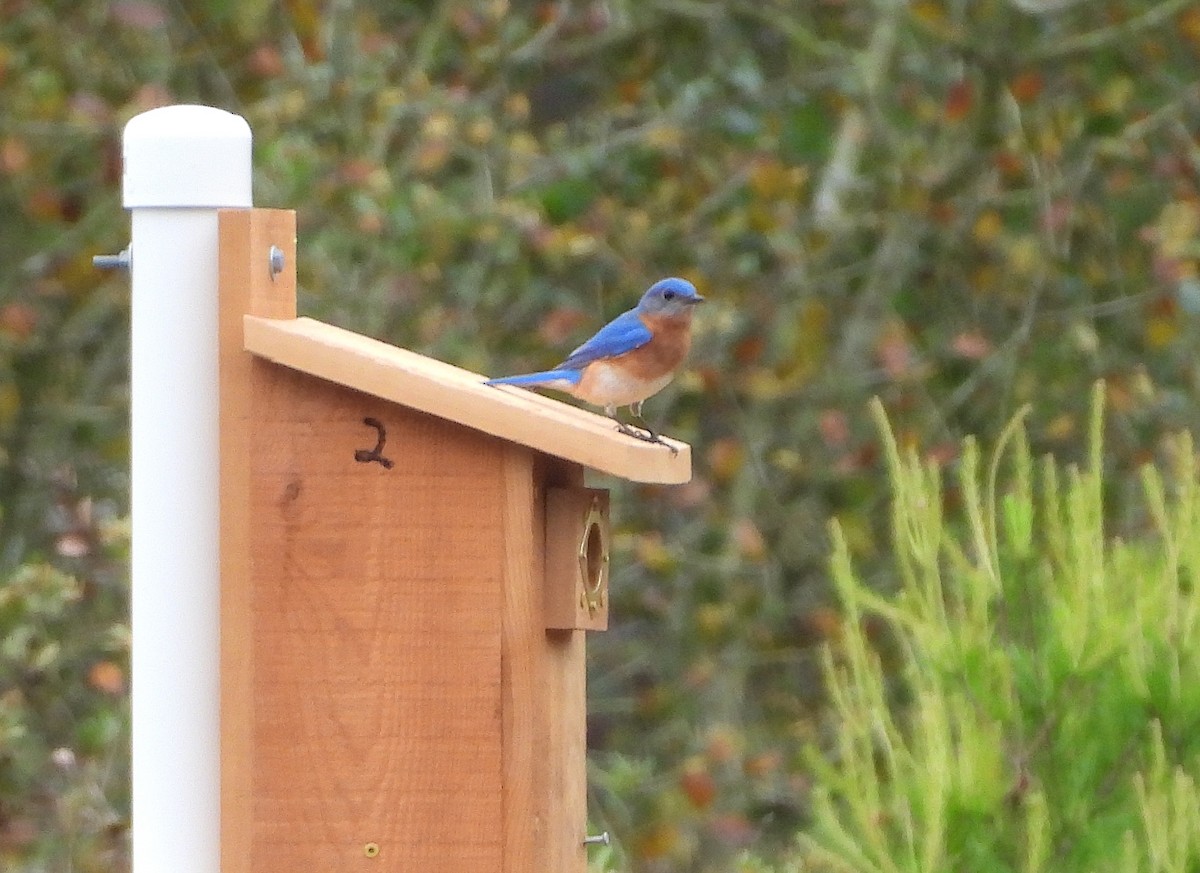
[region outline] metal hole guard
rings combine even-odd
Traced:
[[[584,531],[578,554],[580,576],[583,582],[580,604],[592,615],[604,607],[604,598],[608,580],[610,560],[609,527],[605,520],[600,498],[593,497],[584,522]]]
[[[611,538],[608,491],[596,488],[550,486],[545,493],[545,625],[546,629],[602,631],[608,627]]]

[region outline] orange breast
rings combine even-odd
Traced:
[[[648,315],[640,316],[641,320],[655,334],[652,341],[615,359],[636,379],[657,380],[674,371],[682,363],[690,348],[690,334],[691,316],[690,312],[683,316],[672,318]]]
[[[690,347],[690,312],[686,317],[670,319],[641,316],[642,320],[655,334],[654,340],[641,347],[614,358],[592,363],[585,368],[580,381],[571,393],[575,396],[600,406],[624,406],[645,399],[665,387],[685,357]]]

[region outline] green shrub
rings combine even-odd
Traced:
[[[834,523],[832,572],[847,618],[839,643],[826,649],[827,686],[832,705],[826,754],[814,757],[820,779],[813,795],[813,826],[804,839],[804,869],[929,873],[936,871],[1085,871],[1106,869],[1182,873],[1200,869],[1200,808],[1195,785],[1200,763],[1200,488],[1194,446],[1186,434],[1171,442],[1166,474],[1148,465],[1142,475],[1147,530],[1127,541],[1107,533],[1102,452],[1103,388],[1096,387],[1086,463],[1081,469],[1034,462],[1019,416],[1004,432],[984,469],[976,442],[967,439],[955,481],[943,483],[940,468],[899,447],[877,402],[893,490],[892,521],[897,590],[880,594],[857,575],[842,531]]]

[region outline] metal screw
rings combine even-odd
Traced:
[[[598,845],[609,846],[611,843],[611,838],[609,832],[605,831],[598,835],[586,836],[583,840],[583,845]]]
[[[363,851],[366,858],[373,858],[379,855],[380,849],[379,845],[374,842],[370,842],[365,845]]]
[[[129,269],[131,264],[131,246],[128,246],[117,254],[94,255],[93,260],[93,264],[95,268],[102,269]]]
[[[279,247],[272,245],[269,250],[268,256],[270,273],[272,280],[283,271],[285,264],[285,257],[283,252]]]

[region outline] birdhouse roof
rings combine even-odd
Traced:
[[[547,454],[616,476],[639,482],[673,484],[687,482],[691,476],[691,451],[687,444],[667,439],[675,454],[666,445],[646,443],[618,432],[609,418],[521,388],[484,385],[481,375],[310,318],[267,318],[245,315],[244,320],[244,348],[251,353],[290,368],[322,378]]]

